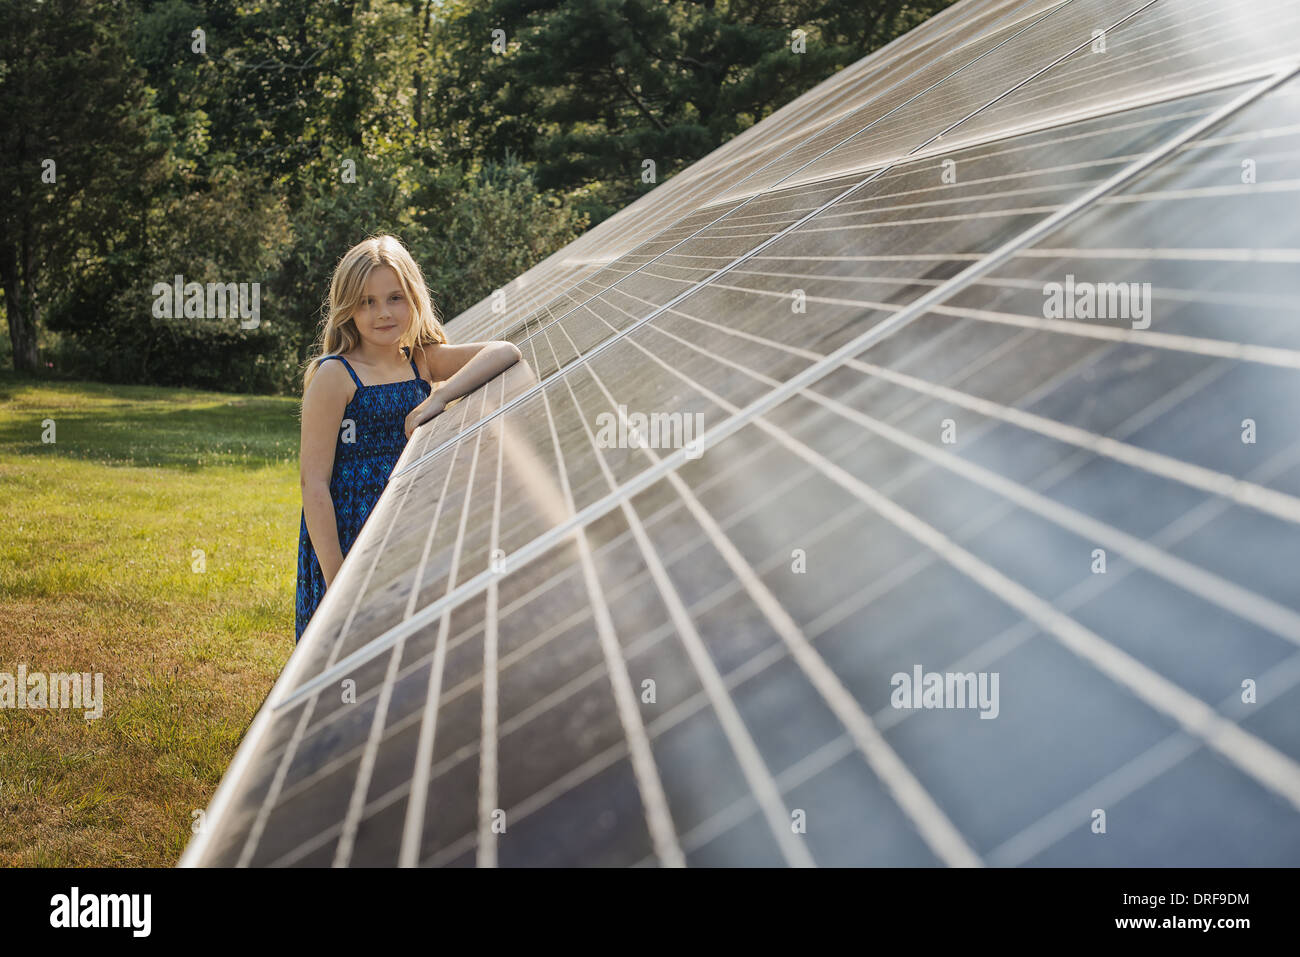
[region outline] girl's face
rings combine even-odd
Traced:
[[[353,314],[354,321],[362,339],[378,347],[396,346],[407,329],[411,319],[411,307],[394,268],[384,265],[372,270],[363,287],[361,298]]]

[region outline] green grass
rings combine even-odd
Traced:
[[[0,672],[103,672],[104,716],[88,722],[78,710],[0,710],[0,865],[171,866],[190,837],[193,812],[205,807],[254,714],[293,648],[293,597],[299,513],[297,400],[150,387],[40,381],[0,372]],[[46,419],[54,421],[54,443],[42,442]]]

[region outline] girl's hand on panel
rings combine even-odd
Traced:
[[[405,433],[408,441],[416,428],[440,414],[446,409],[446,401],[435,394],[416,406],[407,416],[405,422]]]

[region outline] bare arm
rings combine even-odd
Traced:
[[[305,522],[327,586],[331,584],[343,561],[343,557],[337,529],[335,510],[329,487],[334,461],[334,454],[344,411],[349,400],[350,380],[340,363],[331,361],[320,366],[304,396],[303,403],[300,454],[300,481]]]
[[[512,343],[505,341],[491,341],[452,345],[439,345],[429,353],[428,371],[432,380],[442,382],[428,398],[411,412],[406,421],[406,432],[408,439],[417,427],[441,413],[448,403],[467,394],[497,376],[522,358],[520,350]]]

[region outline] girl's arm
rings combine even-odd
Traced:
[[[405,429],[408,440],[417,427],[442,412],[448,403],[467,394],[493,378],[520,360],[523,356],[517,346],[507,341],[488,341],[453,345],[441,344],[426,349],[429,376],[432,381],[441,381],[441,385],[408,415]]]
[[[347,405],[350,380],[340,362],[321,363],[304,396],[303,403],[300,454],[300,478],[304,516],[310,538],[327,586],[331,584],[343,561],[334,508],[329,486],[333,468],[335,449],[344,411]]]

